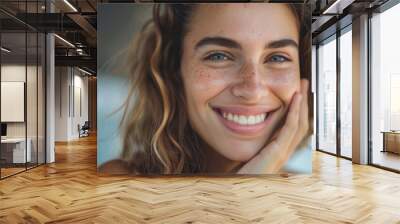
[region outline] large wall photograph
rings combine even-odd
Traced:
[[[98,4],[98,155],[97,159],[98,169],[100,173],[143,175],[209,175],[303,173],[312,173],[312,151],[311,143],[313,112],[310,87],[311,77],[311,38],[310,31],[311,17],[307,5],[283,3],[245,3],[161,4],[150,3],[146,4]]]

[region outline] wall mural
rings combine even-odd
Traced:
[[[98,10],[98,167],[100,172],[111,173],[129,173],[134,175],[161,174],[261,174],[290,173],[311,173],[311,159],[312,109],[309,84],[311,75],[311,41],[310,30],[311,18],[307,8],[304,4],[260,3],[190,4],[100,4]]]

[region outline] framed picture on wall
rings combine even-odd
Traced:
[[[1,122],[24,122],[24,117],[25,109],[24,105],[25,99],[25,82],[10,82],[2,81],[1,84]]]
[[[100,173],[128,173],[136,175],[159,174],[248,174],[311,173],[311,159],[312,107],[309,83],[311,75],[311,40],[310,31],[311,19],[308,6],[304,4],[272,3],[244,3],[170,4],[100,4],[98,12],[99,53],[98,60],[98,123],[98,164]]]

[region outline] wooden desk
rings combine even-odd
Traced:
[[[400,131],[384,131],[380,133],[383,133],[383,152],[390,152],[400,154]]]
[[[5,139],[1,139],[2,149],[1,147],[2,152],[1,153],[2,159],[5,159],[6,163],[20,163],[31,162],[31,139],[27,138],[27,143],[26,152],[25,149],[25,138],[7,138]]]

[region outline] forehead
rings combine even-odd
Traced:
[[[262,38],[266,41],[284,38],[291,38],[297,40],[299,31],[297,26],[298,22],[296,17],[287,4],[279,3],[229,3],[225,4],[199,4],[194,11],[188,27],[188,34],[195,38],[201,38],[208,35],[221,35],[233,38],[238,40],[251,38],[258,39]]]

